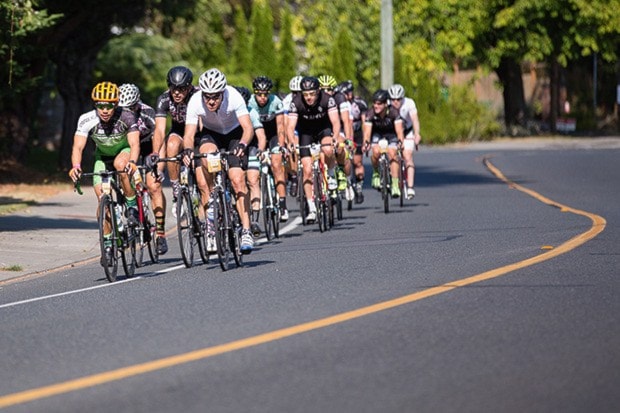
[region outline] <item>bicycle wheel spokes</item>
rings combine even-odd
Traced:
[[[147,245],[150,258],[153,264],[159,262],[159,256],[156,245],[156,221],[152,206],[150,195],[146,192],[142,196],[143,217],[144,217],[142,233],[142,240]]]
[[[114,209],[111,199],[107,196],[103,196],[100,201],[99,208],[98,222],[99,230],[99,235],[101,254],[101,264],[109,282],[114,282],[117,278],[118,263],[117,256],[117,252],[118,246],[114,235],[116,232],[116,228]],[[106,254],[106,249],[108,248],[112,249],[110,253]],[[108,228],[108,235],[106,241],[106,225]]]
[[[182,258],[185,266],[189,268],[193,266],[194,250],[194,232],[191,208],[192,208],[190,196],[186,189],[183,188],[177,199],[177,228]]]
[[[390,192],[389,181],[390,177],[388,160],[384,153],[380,161],[381,165],[381,187],[382,197],[384,205],[384,212],[387,213],[389,212],[389,204]]]
[[[126,244],[126,248],[120,247],[122,263],[124,271],[127,277],[133,277],[135,273],[136,263],[136,227],[130,226],[124,229],[122,236],[127,240]]]

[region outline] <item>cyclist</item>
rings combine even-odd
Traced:
[[[293,197],[297,197],[298,186],[297,167],[297,154],[295,146],[299,143],[295,134],[293,142],[290,140],[288,136],[286,136],[289,151],[288,156],[289,154],[288,170],[287,172],[290,185],[289,190],[289,194]],[[289,82],[290,93],[285,96],[282,101],[284,112],[284,124],[285,136],[288,129],[288,114],[293,97],[301,92],[301,81],[304,77],[296,74]]]
[[[276,190],[279,196],[279,205],[281,213],[281,221],[286,222],[289,216],[286,204],[286,189],[285,174],[283,162],[283,155],[279,148],[286,148],[286,141],[284,125],[284,113],[282,101],[274,94],[270,92],[273,87],[273,83],[271,79],[265,76],[259,76],[254,79],[253,84],[254,93],[250,99],[249,106],[254,109],[259,113],[261,122],[263,126],[271,155],[271,167],[275,180]]]
[[[118,86],[114,83],[105,81],[97,84],[92,90],[91,97],[94,103],[95,109],[80,115],[74,136],[71,157],[72,167],[68,174],[75,183],[83,172],[81,164],[83,151],[89,138],[95,143],[95,159],[93,171],[98,172],[113,169],[128,172],[120,175],[120,183],[126,198],[128,221],[130,225],[138,224],[139,214],[137,210],[137,205],[135,191],[130,182],[130,178],[137,170],[136,163],[140,153],[140,146],[138,125],[136,117],[132,112],[123,110],[118,106],[119,96]],[[105,254],[107,262],[112,262],[111,235],[112,228],[108,222],[105,229],[108,233],[104,235]],[[101,176],[94,175],[93,186],[97,198],[102,197]]]
[[[260,165],[259,154],[263,153],[267,146],[267,141],[264,126],[261,122],[259,113],[249,105],[252,93],[247,87],[236,87],[246,102],[254,130],[254,135],[256,139],[253,138],[247,149],[248,151],[247,182],[250,193],[250,227],[253,234],[256,237],[260,236],[261,230],[259,223],[261,202],[260,174]]]
[[[350,114],[352,119],[353,137],[355,144],[355,151],[353,157],[353,165],[356,182],[354,186],[355,194],[355,202],[359,204],[364,201],[362,189],[364,177],[363,155],[362,148],[363,140],[362,125],[364,122],[368,106],[366,102],[358,96],[354,96],[354,87],[352,81],[348,80],[339,84],[338,87],[341,91],[345,95],[351,106]]]
[[[420,126],[416,104],[412,98],[406,98],[403,86],[399,84],[394,84],[388,90],[391,103],[392,106],[398,110],[404,122],[404,132],[405,138],[403,148],[403,158],[405,159],[407,174],[406,178],[407,194],[406,192],[407,199],[411,199],[415,196],[414,183],[415,166],[413,159],[413,154],[414,150],[421,141]]]
[[[153,137],[153,151],[150,162],[156,162],[159,154],[171,157],[178,155],[183,147],[182,140],[185,125],[187,106],[190,99],[199,89],[192,86],[193,74],[189,68],[182,66],[175,66],[168,71],[167,78],[168,89],[157,98],[155,109],[155,129]],[[176,218],[176,206],[179,184],[179,175],[180,167],[178,163],[171,162],[167,164],[167,168],[173,191],[172,208],[172,213]],[[166,136],[167,116],[171,118],[171,128]]]
[[[340,122],[337,105],[333,97],[321,91],[317,77],[304,77],[301,82],[301,93],[293,98],[288,115],[287,136],[290,142],[294,142],[296,128],[299,136],[300,153],[303,172],[304,189],[308,202],[309,213],[306,217],[306,223],[313,223],[316,219],[316,208],[313,201],[312,174],[312,162],[310,150],[302,147],[320,142],[323,156],[328,169],[328,187],[333,190],[338,185],[333,175],[335,163],[334,152],[334,136],[339,136],[340,130]]]
[[[119,106],[134,113],[137,119],[138,129],[140,133],[140,156],[144,164],[149,168],[158,167],[151,163],[152,159],[150,155],[154,153],[152,140],[155,127],[155,112],[153,108],[141,101],[139,88],[133,84],[126,83],[119,86]],[[162,189],[161,181],[164,176],[151,173],[146,175],[146,186],[152,201],[152,208],[155,216],[156,232],[156,247],[159,255],[164,255],[168,250],[167,242],[165,236],[165,198]]]
[[[350,104],[343,93],[335,90],[337,83],[334,77],[330,75],[322,75],[318,78],[321,90],[333,97],[337,105],[341,123],[341,133],[334,137],[336,142],[336,159],[338,166],[336,170],[336,176],[338,184],[338,191],[342,191],[346,190],[348,183],[348,177],[351,172],[351,162],[347,157],[344,145],[352,145],[353,141],[353,134],[352,123],[350,117]]]
[[[399,165],[397,157],[397,149],[402,143],[404,139],[403,126],[403,121],[398,112],[395,108],[388,106],[388,90],[379,89],[372,95],[373,107],[366,112],[366,119],[363,126],[363,136],[364,152],[372,143],[372,150],[371,161],[374,170],[371,185],[375,188],[379,188],[380,184],[380,178],[378,170],[378,162],[380,154],[380,149],[378,143],[381,138],[387,139],[389,143],[387,154],[390,162],[391,186],[391,196],[394,198],[400,197],[400,190],[398,186],[398,179]]]
[[[239,213],[243,230],[241,236],[240,250],[245,254],[251,253],[254,245],[254,240],[250,231],[248,188],[246,182],[247,153],[246,149],[252,139],[254,132],[247,106],[240,93],[233,86],[228,86],[225,75],[219,70],[215,68],[211,68],[202,74],[199,79],[199,85],[201,92],[193,95],[188,105],[185,129],[183,138],[184,156],[184,163],[189,166],[193,153],[196,134],[199,132],[197,143],[200,153],[211,153],[219,149],[228,150],[234,152],[228,157],[229,171],[229,176],[237,198],[236,206]],[[203,202],[209,200],[211,190],[213,186],[213,176],[207,172],[207,159],[202,158],[202,168],[197,168],[197,182],[203,196]],[[198,132],[199,121],[202,127]]]

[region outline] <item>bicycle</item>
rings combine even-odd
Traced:
[[[380,177],[380,190],[384,206],[384,212],[389,214],[389,201],[391,194],[391,185],[390,162],[387,154],[388,146],[388,140],[384,138],[381,138],[378,143],[380,150],[380,154],[378,164],[379,173]]]
[[[213,211],[213,218],[215,229],[215,233],[217,252],[220,265],[223,271],[227,271],[229,268],[230,255],[232,255],[237,267],[243,266],[243,256],[240,249],[240,241],[242,228],[240,216],[236,208],[236,198],[229,179],[228,178],[228,157],[232,152],[220,150],[219,152],[200,154],[207,157],[207,170],[214,175],[214,186],[211,192],[211,200]]]
[[[327,171],[321,157],[321,144],[317,143],[298,147],[301,148],[309,148],[311,153],[312,163],[312,178],[313,194],[316,211],[316,218],[320,232],[324,232],[330,228],[328,213],[333,210],[327,206],[330,198],[328,194],[327,175]],[[305,200],[305,193],[302,185],[299,192],[304,194],[299,198]],[[300,177],[303,183],[303,171],[300,170]],[[300,200],[300,207],[302,204]],[[333,225],[333,217],[332,222]]]
[[[126,214],[125,196],[117,181],[118,175],[126,172],[107,171],[84,173],[80,177],[87,177],[100,176],[102,181],[101,186],[102,193],[98,206],[98,218],[99,240],[101,255],[101,264],[109,282],[117,281],[118,261],[120,257],[125,274],[128,278],[135,274],[136,260],[136,227],[127,223]],[[78,194],[83,195],[79,179],[74,184],[75,190]],[[111,248],[110,258],[106,252],[106,248]],[[106,234],[108,227],[112,232]],[[125,249],[130,251],[128,257]]]
[[[399,160],[399,174],[398,172],[399,180],[399,184],[400,195],[399,199],[400,207],[403,207],[407,189],[406,183],[407,177],[407,171],[405,161],[402,155],[402,149],[399,145],[398,153],[397,151],[397,156]]]
[[[279,238],[279,230],[281,213],[278,194],[275,187],[275,180],[271,168],[271,153],[266,152],[262,155],[260,172],[261,206],[263,218],[266,237],[270,241],[275,238]]]
[[[136,259],[136,266],[140,268],[143,264],[144,249],[147,249],[151,261],[154,265],[159,262],[159,256],[156,245],[156,222],[154,213],[152,207],[151,197],[145,184],[145,174],[147,170],[144,166],[140,166],[134,176],[134,180],[136,192],[136,197],[139,214],[139,224],[136,229],[137,233],[137,243],[138,245]]]
[[[195,182],[195,163],[191,169],[182,163],[183,154],[180,154],[174,157],[162,158],[158,162],[177,162],[181,163],[179,178],[179,186],[176,207],[177,230],[182,259],[186,268],[191,268],[194,263],[194,245],[197,245],[202,262],[206,264],[209,260],[206,236],[207,228],[206,217],[204,213],[202,219],[200,216],[200,211],[202,203],[200,193]],[[197,159],[204,157],[204,154],[195,154],[193,163]]]

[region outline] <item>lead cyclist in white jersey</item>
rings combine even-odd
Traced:
[[[420,127],[417,108],[413,99],[405,97],[405,92],[403,86],[399,84],[394,84],[388,89],[391,105],[400,112],[400,116],[404,122],[404,131],[405,137],[403,147],[403,156],[405,160],[407,173],[406,179],[407,185],[407,199],[412,199],[415,195],[414,185],[415,169],[413,158],[414,149],[416,149],[421,140]]]

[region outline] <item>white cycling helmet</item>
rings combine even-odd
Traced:
[[[136,85],[127,83],[123,84],[119,87],[119,100],[118,105],[121,107],[130,107],[139,102],[140,100],[140,90]]]
[[[225,75],[219,70],[215,68],[211,68],[202,74],[199,79],[199,86],[202,92],[207,93],[218,93],[224,91],[227,85],[227,81]]]
[[[405,94],[405,92],[403,86],[399,84],[395,84],[390,87],[388,91],[390,99],[399,99],[404,98]]]
[[[289,83],[289,89],[293,92],[297,92],[301,91],[301,82],[303,78],[303,77],[299,75],[292,77]]]

